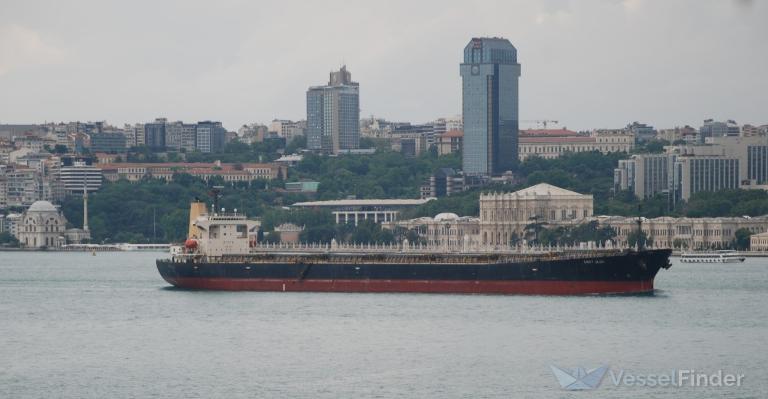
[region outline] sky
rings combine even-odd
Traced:
[[[520,117],[523,121],[553,120],[570,129],[617,128],[636,120],[664,128],[690,124],[697,127],[707,118],[757,124],[768,124],[768,2],[743,0],[640,0],[456,1],[442,0],[402,1],[258,1],[220,0],[214,1],[0,0],[0,123],[41,123],[46,121],[105,120],[113,124],[147,122],[159,117],[183,121],[220,120],[231,131],[246,123],[267,123],[273,119],[305,119],[305,93],[308,86],[326,84],[329,72],[345,63],[360,87],[361,118],[374,116],[396,121],[424,122],[461,113],[461,80],[458,72],[463,49],[473,36],[501,36],[515,44],[522,69],[520,81]]]

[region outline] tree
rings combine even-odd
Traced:
[[[768,192],[761,190],[738,190],[724,190],[716,192],[703,192],[695,193],[684,207],[684,211],[687,216],[692,217],[743,216],[758,216],[768,213]]]
[[[514,247],[520,244],[521,242],[522,241],[520,236],[515,232],[514,232],[510,235],[509,246]]]
[[[7,232],[0,232],[0,246],[11,247],[17,247],[19,246],[19,242],[11,233]]]
[[[570,227],[545,228],[539,232],[539,242],[544,245],[577,245],[584,242],[594,242],[599,244],[603,244],[608,241],[615,241],[616,231],[609,226],[600,226],[597,221],[593,221]]]
[[[683,249],[688,247],[687,243],[683,240],[679,238],[677,238],[673,240],[673,248]]]
[[[635,153],[664,153],[664,146],[670,145],[669,141],[661,139],[654,139],[645,142],[641,145],[636,146],[632,152]]]
[[[749,250],[750,246],[750,236],[753,234],[748,229],[744,228],[737,229],[734,234],[735,236],[732,245],[735,249],[740,250]]]
[[[287,145],[285,149],[285,154],[292,154],[298,152],[298,151],[307,147],[307,139],[305,135],[301,135],[293,138]]]
[[[645,231],[640,231],[633,229],[628,236],[627,240],[630,247],[634,247],[638,246],[638,242],[640,243],[639,247],[647,247],[653,245],[653,238],[648,236]]]
[[[540,235],[540,231],[547,226],[547,222],[538,222],[538,218],[532,218],[533,222],[525,226],[524,229],[523,236],[525,240],[532,244],[537,244],[542,243]]]
[[[277,232],[271,231],[273,232],[270,232],[264,236],[262,241],[260,242],[272,244],[277,244],[281,242],[281,238],[279,233]]]

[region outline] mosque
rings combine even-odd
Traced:
[[[23,214],[15,230],[17,238],[23,247],[40,249],[45,248],[56,249],[68,244],[79,244],[90,240],[90,231],[88,225],[88,199],[86,193],[83,198],[84,216],[83,229],[75,228],[67,228],[67,221],[60,209],[48,201],[35,201]]]

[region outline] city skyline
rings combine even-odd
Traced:
[[[520,120],[556,119],[572,129],[619,127],[635,119],[661,127],[689,124],[697,127],[704,118],[734,119],[741,123],[762,123],[760,96],[768,87],[760,72],[768,67],[768,54],[754,50],[768,31],[762,21],[768,12],[768,4],[748,1],[706,2],[651,2],[630,0],[581,2],[551,1],[535,3],[487,3],[486,7],[438,4],[346,5],[343,19],[332,11],[342,5],[293,7],[283,3],[256,6],[231,2],[210,10],[199,5],[160,4],[150,13],[149,4],[92,6],[82,2],[46,7],[18,2],[6,4],[0,19],[0,110],[0,123],[37,123],[45,121],[106,120],[119,124],[166,116],[183,120],[217,119],[232,128],[253,122],[303,118],[306,87],[316,84],[316,76],[346,63],[366,89],[361,102],[361,117],[380,116],[390,120],[426,121],[461,113],[461,81],[454,64],[468,36],[502,36],[513,42],[526,62],[526,73],[520,81]],[[76,13],[88,10],[100,16],[80,25],[70,23]],[[284,30],[285,17],[303,29]],[[728,30],[702,29],[707,26],[729,26]],[[196,28],[203,21],[211,22],[206,30]],[[299,33],[312,30],[311,38]]]

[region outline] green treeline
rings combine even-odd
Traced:
[[[261,218],[268,239],[274,240],[276,236],[267,234],[281,223],[290,222],[307,228],[300,237],[307,242],[351,241],[356,242],[390,242],[398,237],[374,224],[364,223],[357,227],[336,225],[331,212],[315,210],[291,210],[287,206],[299,201],[339,199],[354,196],[358,198],[418,198],[420,186],[433,171],[441,167],[460,168],[460,154],[439,157],[431,150],[417,157],[410,157],[380,148],[376,154],[332,157],[309,154],[295,168],[291,168],[285,180],[227,183],[220,179],[213,179],[208,182],[183,174],[176,175],[173,183],[151,178],[134,184],[123,181],[105,184],[102,189],[89,197],[89,222],[94,242],[179,242],[186,236],[189,201],[198,198],[210,204],[208,193],[213,185],[225,185],[221,206],[230,211],[236,209],[252,217]],[[712,216],[753,216],[768,214],[768,193],[760,190],[731,190],[714,193],[698,193],[688,202],[672,207],[664,195],[639,201],[630,193],[613,193],[613,168],[626,154],[603,154],[592,152],[568,154],[553,160],[531,158],[521,164],[517,173],[519,184],[488,186],[433,201],[405,213],[401,217],[433,216],[444,211],[464,216],[479,215],[478,199],[481,192],[496,191],[509,192],[544,182],[595,197],[595,215],[613,215],[636,216],[655,217],[664,215],[697,217]],[[227,154],[216,154],[216,158],[232,162],[253,162],[252,156],[259,154],[269,159],[274,159],[272,143],[255,145],[229,145]],[[587,231],[551,231],[539,238],[554,242],[571,242],[574,237],[601,236],[607,232],[593,229]],[[310,180],[321,182],[317,195],[288,193],[283,190],[285,181]],[[62,208],[71,225],[82,226],[82,201],[74,196],[65,201]]]

